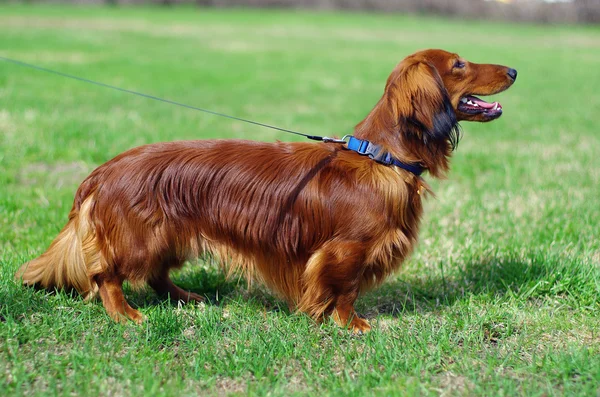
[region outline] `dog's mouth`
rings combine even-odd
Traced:
[[[498,117],[502,114],[502,106],[497,102],[490,103],[483,100],[475,96],[471,95],[466,95],[460,99],[457,109],[461,112],[471,115],[477,115],[481,114],[490,119],[494,119]]]

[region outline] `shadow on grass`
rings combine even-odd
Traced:
[[[411,266],[398,276],[391,278],[378,288],[359,298],[356,306],[358,313],[367,318],[374,318],[381,314],[398,317],[405,313],[434,311],[453,305],[457,302],[475,299],[490,302],[506,299],[522,301],[549,298],[559,299],[561,304],[574,308],[587,308],[597,311],[600,305],[600,265],[546,252],[523,254],[507,254],[475,259],[462,265],[442,263],[437,267],[418,274]],[[173,281],[183,289],[197,293],[207,298],[207,304],[219,306],[232,300],[249,301],[267,311],[290,313],[288,305],[261,287],[248,288],[246,280],[239,278],[227,279],[217,266],[205,266],[201,264],[191,264],[172,274]],[[41,292],[33,295],[20,286],[16,288],[0,288],[0,302],[11,302],[5,306],[0,305],[0,317],[24,318],[26,314],[35,311],[54,313],[57,299],[61,301],[60,307],[78,307],[71,300],[84,300],[75,293],[62,292],[56,295],[52,292]],[[150,287],[135,289],[125,285],[125,297],[133,307],[150,308],[169,304],[169,300],[155,294]],[[48,299],[49,294],[55,296],[51,303]],[[99,301],[97,311],[103,311]],[[179,304],[172,301],[171,306],[175,307]]]
[[[552,296],[560,298],[563,303],[573,307],[597,306],[600,302],[598,298],[600,291],[600,273],[597,267],[586,264],[579,260],[561,258],[544,254],[530,254],[525,256],[513,257],[486,258],[469,262],[459,267],[448,268],[448,266],[441,267],[432,274],[401,275],[395,280],[391,280],[363,297],[358,309],[368,318],[381,314],[397,316],[407,312],[430,311],[442,306],[449,306],[460,300],[476,297],[492,300],[511,298],[523,301]]]
[[[566,304],[578,307],[598,305],[600,293],[600,272],[598,268],[574,259],[568,259],[543,253],[507,256],[476,259],[461,266],[450,266],[446,264],[428,273],[416,274],[408,269],[401,275],[386,282],[380,287],[360,298],[357,304],[357,310],[368,318],[383,314],[397,316],[407,312],[436,310],[439,306],[449,306],[460,300],[476,297],[494,299],[510,297],[523,300],[554,296],[560,297]],[[246,280],[242,278],[226,279],[216,266],[208,268],[196,265],[187,266],[180,272],[174,273],[173,281],[182,288],[206,296],[207,303],[219,305],[226,299],[250,299],[263,305],[267,311],[289,311],[286,303],[279,300],[260,287],[248,289]],[[138,291],[126,291],[127,299],[139,308],[165,303],[165,298],[157,296],[149,287]]]
[[[228,279],[217,265],[206,266],[199,264],[187,264],[182,270],[171,272],[171,278],[175,284],[186,291],[197,293],[206,299],[205,303],[212,305],[219,305],[228,300],[241,297],[252,300],[264,306],[267,311],[276,311],[287,310],[287,304],[279,300],[254,282],[254,287],[248,288],[247,280],[240,276],[234,276]],[[126,284],[124,290],[127,300],[134,307],[144,308],[169,303],[174,307],[180,304],[175,301],[169,301],[168,297],[158,295],[149,286],[139,289],[132,288]]]
[[[246,282],[237,278],[227,279],[217,268],[209,269],[195,265],[188,264],[180,271],[171,272],[171,278],[176,285],[187,291],[196,293],[204,297],[209,304],[218,304],[222,298],[229,296]],[[157,295],[151,287],[146,286],[139,289],[125,284],[124,289],[125,294],[129,302],[135,306],[140,307],[146,307],[164,303],[169,300],[164,296]],[[178,302],[170,302],[175,306]]]

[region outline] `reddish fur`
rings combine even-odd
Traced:
[[[293,306],[317,319],[329,314],[342,326],[348,325],[356,332],[369,330],[368,322],[356,316],[353,305],[359,294],[379,284],[400,266],[415,246],[422,209],[421,193],[428,189],[421,178],[399,168],[386,166],[331,143],[265,143],[236,140],[163,142],[134,148],[98,167],[79,187],[67,225],[46,253],[21,268],[17,274],[25,284],[38,284],[44,287],[72,287],[89,296],[98,291],[108,313],[117,320],[124,318],[141,321],[143,316],[126,303],[121,287],[123,281],[147,282],[159,292],[184,301],[202,298],[179,289],[169,279],[169,269],[180,267],[186,260],[208,252],[216,254],[231,271],[240,270],[264,283]],[[442,176],[447,171],[457,119],[454,112],[460,96],[477,91],[481,94],[497,92],[510,86],[505,67],[493,65],[475,65],[466,77],[457,80],[445,70],[457,56],[440,50],[429,50],[412,55],[399,64],[388,80],[383,97],[367,118],[356,127],[355,136],[381,145],[402,161],[422,164],[434,176]],[[80,225],[87,225],[85,237],[77,237]],[[77,249],[63,249],[69,244]],[[85,213],[79,214],[85,202]]]

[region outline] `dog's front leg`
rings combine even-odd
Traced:
[[[308,314],[317,320],[321,319],[326,315],[331,315],[335,322],[342,327],[348,327],[355,333],[361,333],[370,330],[370,326],[366,320],[359,318],[354,309],[354,304],[359,294],[360,282],[364,269],[365,247],[361,242],[334,239],[325,244],[311,256],[307,264],[303,277],[305,289],[298,309]]]

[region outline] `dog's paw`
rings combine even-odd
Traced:
[[[370,331],[371,327],[368,321],[359,317],[353,309],[350,313],[343,313],[343,311],[341,316],[340,312],[337,308],[332,314],[332,318],[336,324],[342,327],[347,328],[355,334],[363,334]],[[351,319],[348,321],[349,317]]]
[[[206,301],[205,297],[202,296],[198,294],[192,292],[188,292],[187,298],[187,302],[194,301],[199,303],[204,302]]]
[[[127,308],[126,311],[127,317],[132,321],[137,324],[141,324],[145,321],[145,317],[141,312],[137,310],[132,308]]]
[[[138,325],[143,323],[146,317],[142,313],[135,309],[129,307],[124,310],[124,313],[118,312],[112,312],[108,313],[110,318],[117,323],[126,324],[130,321],[132,321]]]
[[[366,333],[370,331],[371,327],[368,321],[357,316],[354,316],[349,325],[349,329],[352,330],[353,334],[357,334],[358,335]]]

